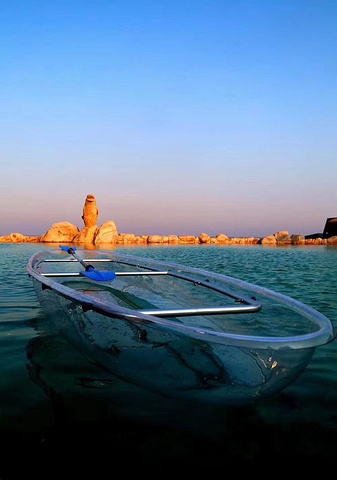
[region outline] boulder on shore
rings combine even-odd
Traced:
[[[94,239],[95,246],[96,245],[110,243],[117,243],[118,241],[118,233],[117,228],[114,222],[112,221],[106,221],[108,222],[103,223],[99,228]]]
[[[1,236],[0,237],[0,243],[39,243],[41,237],[37,236],[27,236],[20,233],[10,233],[9,235]]]
[[[53,224],[46,233],[40,238],[40,242],[51,243],[67,243],[72,242],[75,237],[79,231],[78,227],[68,222],[59,222]]]
[[[327,244],[333,244],[333,245],[337,244],[337,236],[331,236],[333,237],[329,237],[327,240]]]
[[[277,244],[291,244],[291,238],[288,231],[280,231],[274,234]]]
[[[276,242],[276,237],[273,235],[268,235],[270,236],[263,237],[261,240],[261,244],[268,245],[276,245],[277,241]]]
[[[211,239],[210,235],[209,235],[205,233],[201,233],[199,236],[199,239],[200,243],[205,244],[205,243],[207,244],[211,243]]]
[[[199,243],[199,238],[194,236],[188,235],[184,235],[186,236],[180,236],[179,239],[179,244],[192,244]]]
[[[122,233],[120,234],[119,234],[117,239],[119,244],[120,243],[127,244],[131,244],[135,243],[136,235],[134,234],[126,233]]]
[[[216,237],[217,242],[221,244],[224,244],[231,243],[231,242],[230,238],[226,235],[222,233],[223,234],[218,234]]]
[[[20,233],[11,233],[9,236],[11,242],[14,243],[19,243],[24,241],[24,235]]]
[[[294,234],[292,235],[291,236],[291,243],[294,245],[304,245],[306,241],[304,235]]]
[[[168,242],[171,244],[178,244],[179,242],[179,237],[176,235],[169,235],[168,238]]]
[[[80,231],[78,233],[73,239],[73,242],[76,243],[93,244],[98,229],[97,225],[93,225],[95,226],[86,226]]]
[[[160,235],[150,235],[147,240],[147,241],[149,244],[156,243],[163,243],[163,237]]]

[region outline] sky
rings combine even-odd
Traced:
[[[120,233],[175,235],[225,234],[231,237],[269,235],[285,229],[292,235],[322,232],[327,218],[337,216],[336,182],[337,178],[337,2],[333,0],[43,0],[0,0],[0,203],[0,235],[18,232],[27,235],[42,235],[56,222],[67,221],[83,228],[82,211],[87,193],[95,195],[99,209],[98,225],[113,219]]]

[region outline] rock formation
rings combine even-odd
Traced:
[[[26,236],[20,233],[13,233],[4,236],[0,236],[0,243],[39,243],[41,237],[37,236]]]
[[[304,245],[305,243],[305,237],[302,235],[295,234],[291,236],[291,243],[294,245]]]
[[[103,223],[98,230],[94,239],[94,241],[95,245],[106,244],[116,243],[118,239],[118,233],[117,228],[114,222],[112,221],[108,221],[104,223]]]
[[[186,236],[180,236],[179,239],[179,243],[182,244],[192,244],[199,243],[199,238],[194,236],[188,235],[184,235]]]
[[[98,230],[97,224],[92,226],[86,226],[80,231],[78,233],[73,239],[72,241],[73,243],[92,244],[94,243],[94,240]]]
[[[275,236],[277,244],[291,244],[291,238],[288,231],[281,231],[276,233],[275,232]]]
[[[73,239],[73,243],[93,244],[98,230],[97,222],[99,211],[96,203],[96,199],[94,195],[89,194],[86,196],[85,205],[84,203],[82,218],[84,222],[84,227]]]
[[[179,237],[176,235],[169,235],[168,238],[168,242],[171,244],[178,244],[179,242]]]
[[[148,243],[152,244],[153,243],[163,243],[163,237],[160,235],[150,235],[148,238]]]
[[[217,235],[216,239],[218,243],[222,244],[226,244],[231,243],[231,241],[229,237],[227,235],[223,234],[218,234],[220,235]]]
[[[275,235],[270,235],[262,238],[260,243],[266,245],[268,245],[272,244],[276,245],[277,242],[276,239]]]
[[[99,211],[96,203],[96,199],[94,195],[88,194],[86,198],[85,203],[83,209],[83,213],[82,218],[84,222],[85,227],[92,227],[97,226],[97,222]]]
[[[327,244],[332,245],[337,245],[337,236],[333,236],[331,237],[330,237],[326,240]]]
[[[211,243],[211,238],[208,234],[204,233],[201,233],[198,238],[199,238],[200,243],[204,243],[208,244]]]
[[[59,222],[53,224],[47,232],[40,238],[40,242],[51,243],[71,243],[76,235],[78,234],[79,230],[76,226],[68,222]]]

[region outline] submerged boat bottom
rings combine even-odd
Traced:
[[[42,307],[56,329],[89,358],[102,365],[114,375],[126,381],[169,397],[179,397],[184,399],[218,404],[245,403],[254,401],[271,395],[285,387],[303,371],[313,355],[314,348],[293,349],[268,349],[248,348],[209,342],[191,338],[169,328],[119,318],[109,317],[91,310],[87,310],[81,305],[56,293],[52,289],[44,288],[39,282],[34,281],[35,289]],[[120,301],[124,303],[127,299],[120,294]],[[103,296],[107,293],[102,288]]]

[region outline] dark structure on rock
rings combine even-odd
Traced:
[[[337,217],[332,217],[327,219],[323,233],[323,238],[328,238],[333,236],[337,236]]]

